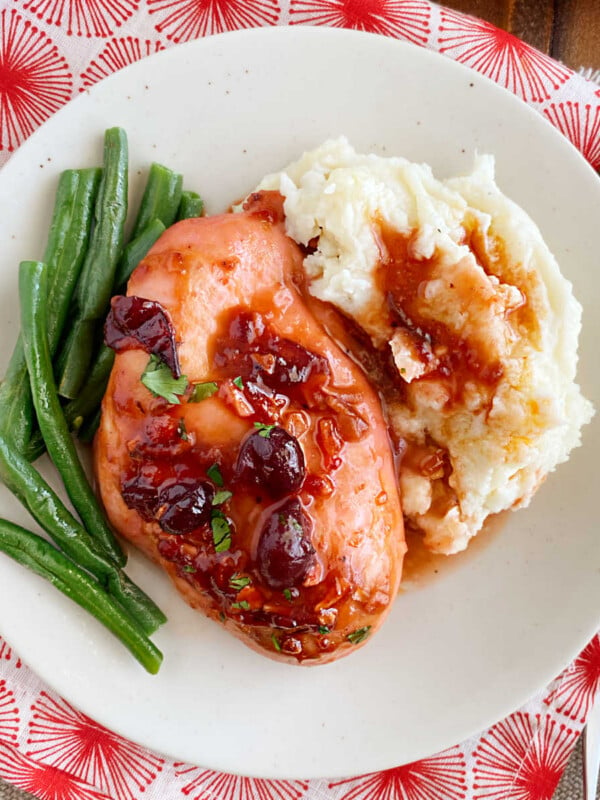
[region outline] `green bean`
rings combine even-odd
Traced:
[[[57,495],[34,468],[14,447],[4,436],[0,434],[0,478],[7,487],[24,506],[38,523],[51,537],[56,545],[78,565],[92,574],[139,623],[147,633],[152,632],[167,619],[147,595],[110,562],[99,549],[96,542],[71,514]]]
[[[33,406],[21,334],[19,334],[4,378],[0,386],[0,430],[14,441],[16,447],[22,452],[25,448],[34,426],[34,417]]]
[[[76,291],[76,300],[82,319],[96,319],[102,315],[110,297],[115,269],[122,250],[124,224],[127,211],[128,167],[128,152],[126,134],[121,128],[107,129],[105,135],[104,158],[104,172],[100,187],[95,209],[96,227],[93,233],[82,271],[82,275]]]
[[[126,289],[126,284],[134,270],[166,228],[165,224],[159,219],[153,219],[148,224],[137,236],[128,243],[124,250],[117,269],[114,285],[113,293],[120,294],[124,293]]]
[[[81,194],[90,188],[94,191],[97,184],[97,174],[92,176],[93,170],[66,170],[61,174],[57,189],[48,239],[45,251],[45,259],[53,270],[53,292],[48,299],[50,323],[53,327],[54,347],[60,335],[76,278],[69,280],[65,273],[68,269],[73,275],[73,268],[69,261],[73,253],[66,253],[67,242],[71,236],[82,236],[86,238],[89,233],[91,202],[85,203]],[[23,450],[30,437],[33,425],[33,408],[22,341],[19,335],[5,378],[0,389],[0,427],[12,437],[18,449]],[[80,220],[73,220],[80,203],[86,208]],[[62,310],[65,305],[62,321],[58,322],[58,307]],[[82,224],[82,231],[78,233],[77,224]]]
[[[94,423],[97,419],[97,412],[107,386],[114,360],[114,351],[103,344],[99,348],[87,378],[77,397],[69,401],[63,409],[68,426],[73,431],[79,431],[87,417],[94,415],[88,427],[88,435],[93,436],[95,430]],[[128,245],[120,262],[121,272],[115,281],[124,283],[128,280],[130,273],[144,257],[156,240],[165,229],[163,224],[158,220],[154,220],[142,233],[139,237]],[[40,431],[35,431],[22,451],[27,459],[33,462],[45,452],[46,447]],[[120,290],[124,291],[125,287],[121,285]]]
[[[85,380],[91,359],[97,331],[110,299],[116,269],[123,245],[124,225],[127,212],[128,162],[127,140],[124,130],[112,127],[105,132],[104,159],[104,170],[96,202],[95,215],[96,221],[75,293],[76,314],[72,329],[60,360],[64,365],[59,382],[59,393],[68,398],[76,397]]]
[[[78,395],[90,365],[91,355],[97,343],[97,332],[99,324],[99,320],[81,320],[75,319],[64,340],[62,348],[58,355],[54,360],[54,367],[55,373],[58,377],[58,390],[60,395],[67,399],[73,399]]]
[[[49,243],[42,260],[49,266],[49,276],[48,309],[47,318],[49,347],[51,356],[55,353],[63,333],[73,295],[84,261],[92,223],[94,207],[102,172],[99,168],[77,170],[79,179],[66,236],[64,239],[60,253],[53,254]]]
[[[19,449],[19,451],[28,462],[33,463],[46,452],[46,447],[38,427],[32,434],[28,442],[24,447]]]
[[[101,409],[99,406],[95,413],[90,417],[84,421],[79,430],[78,437],[80,441],[86,444],[91,444],[98,429],[100,424],[101,414]]]
[[[63,408],[65,418],[71,431],[79,431],[87,416],[94,415],[94,421],[107,385],[114,360],[114,351],[102,343],[97,353],[86,381],[76,398],[69,401]],[[121,271],[115,282],[118,285],[126,283],[130,274],[165,229],[164,225],[158,220],[154,220],[137,239],[132,241],[125,250],[120,263]],[[42,455],[46,448],[40,431],[35,431],[23,451],[27,459],[32,462]],[[92,423],[88,432],[92,437],[95,429]],[[125,286],[120,286],[121,291],[125,290]]]
[[[81,176],[78,170],[68,169],[61,173],[56,192],[52,218],[50,225],[46,247],[44,254],[45,260],[55,262],[61,257],[69,234],[72,213]]]
[[[178,221],[202,216],[204,211],[204,202],[200,195],[195,192],[188,190],[183,190],[177,216]]]
[[[42,262],[21,262],[19,273],[19,286],[22,333],[34,404],[41,432],[51,459],[61,475],[67,493],[90,535],[96,539],[111,560],[122,566],[126,559],[100,508],[80,462],[64,416],[56,391],[46,331],[47,268]]]
[[[107,386],[114,361],[115,354],[113,350],[102,344],[87,380],[78,397],[66,404],[64,409],[65,417],[71,429],[78,430],[81,426],[83,419],[95,413],[99,407]]]
[[[91,415],[95,415],[99,408],[106,389],[115,357],[115,352],[103,344],[93,365],[85,384],[77,397],[62,407],[69,430],[78,433],[87,418]],[[33,462],[46,452],[46,445],[43,437],[38,428],[32,435],[29,442],[23,450],[23,454],[27,460]]]
[[[162,661],[162,654],[143,632],[138,629],[134,622],[96,582],[72,561],[41,537],[5,520],[0,520],[0,550],[50,582],[60,591],[97,619],[122,642],[149,673],[157,674]]]
[[[180,203],[182,191],[182,175],[177,173],[157,163],[153,163],[150,168],[146,185],[135,222],[131,238],[136,239],[153,220],[158,219],[164,224],[165,228],[173,224]]]

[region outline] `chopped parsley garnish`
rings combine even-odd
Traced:
[[[250,605],[248,601],[246,601],[242,600],[242,601],[232,603],[232,608],[244,610],[248,610],[250,609]]]
[[[323,625],[319,625],[319,626],[318,630],[319,634],[326,634],[330,633],[330,628],[327,626]]]
[[[279,652],[281,652],[282,648],[281,649],[281,645],[274,632],[271,637],[272,642],[275,649]]]
[[[188,441],[189,437],[187,431],[184,418],[183,417],[179,419],[177,431],[180,438],[184,441]]]
[[[226,621],[226,617],[225,613],[221,611],[219,614],[219,618],[222,623],[223,623]]]
[[[184,573],[192,573],[196,572],[196,568],[194,566],[190,565],[186,565],[182,568]]]
[[[214,382],[205,382],[194,384],[194,385],[188,402],[197,403],[215,394],[218,390],[218,385]]]
[[[244,385],[243,380],[241,376],[236,376],[238,377],[234,378],[232,382],[240,389],[242,389]]]
[[[214,506],[220,505],[228,501],[233,496],[231,491],[225,490],[220,490],[215,493],[212,503],[213,507]]]
[[[371,626],[367,626],[358,629],[347,635],[347,639],[353,644],[358,644],[364,641],[368,636],[371,630]]]
[[[178,378],[174,378],[170,368],[161,360],[156,355],[152,354],[141,377],[141,381],[150,391],[156,397],[162,397],[172,404],[180,404],[180,398],[185,392],[188,386],[188,379],[184,374]]]
[[[231,588],[237,591],[240,591],[251,583],[251,577],[245,576],[235,574],[229,579],[229,584]]]
[[[218,464],[215,463],[209,467],[206,473],[209,478],[219,487],[223,487],[224,483],[222,475]]]
[[[291,601],[292,597],[291,590],[288,588],[287,588],[283,590],[283,594],[286,600]]]
[[[231,546],[231,527],[226,517],[220,510],[213,508],[211,512],[211,528],[213,536],[213,541],[216,552],[223,552],[229,550]]]
[[[254,427],[257,428],[259,435],[264,438],[269,438],[271,431],[277,426],[273,425],[269,425],[258,422],[254,422]]]

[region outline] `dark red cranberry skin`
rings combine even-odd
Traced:
[[[275,508],[262,528],[257,549],[257,568],[262,578],[269,587],[276,590],[295,587],[303,583],[315,561],[316,554],[311,542],[311,521],[303,510],[299,498],[291,498]]]
[[[272,498],[277,499],[298,491],[304,481],[306,470],[304,455],[298,440],[282,428],[274,427],[263,436],[258,430],[250,434],[242,444],[237,458],[235,474],[237,479],[267,490]]]
[[[117,352],[135,349],[142,349],[148,353],[157,355],[169,367],[176,378],[180,377],[181,373],[176,346],[174,329],[167,311],[160,303],[135,296],[114,296],[111,301],[111,308],[105,323],[104,333],[106,345]]]
[[[231,341],[249,345],[253,344],[264,334],[265,328],[264,320],[259,314],[247,311],[234,316],[230,323],[228,333]]]
[[[209,523],[214,493],[212,485],[207,482],[199,481],[193,478],[177,478],[163,483],[158,493],[159,525],[165,531],[171,534],[180,535],[189,533]]]
[[[275,354],[275,362],[271,371],[265,371],[259,367],[255,371],[261,378],[267,386],[276,391],[286,391],[297,385],[305,384],[312,377],[329,375],[329,368],[325,359],[321,356],[316,355],[295,342],[272,334],[261,341],[263,352]]]
[[[132,478],[122,483],[121,492],[125,504],[131,509],[136,511],[147,521],[153,520],[158,507],[158,497],[156,488],[149,483],[144,482],[137,475]]]
[[[279,336],[266,328],[264,320],[259,314],[245,310],[239,310],[234,314],[229,323],[227,334],[216,342],[213,355],[214,363],[229,374],[241,375],[245,381],[252,379],[262,381],[271,391],[296,394],[310,381],[317,385],[326,381],[330,374],[330,368],[327,359],[308,350],[296,342]],[[271,363],[267,366],[254,356],[270,357]]]
[[[158,489],[171,473],[165,466],[147,463],[140,466],[139,470],[132,476],[122,482],[121,487],[121,494],[126,505],[137,512],[147,521],[152,521],[155,517],[159,507],[158,494]]]

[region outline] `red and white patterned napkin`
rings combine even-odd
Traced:
[[[600,168],[600,89],[571,70],[491,24],[439,6],[426,0],[0,0],[0,167],[27,136],[71,98],[113,72],[152,53],[192,39],[229,30],[272,25],[319,25],[359,29],[405,40],[436,51],[473,68],[512,91],[545,116],[581,151],[594,168]]]
[[[44,800],[251,800],[550,800],[582,729],[594,695],[600,683],[600,634],[554,682],[518,711],[481,734],[429,758],[381,772],[332,781],[262,780],[230,775],[166,759],[103,728],[48,689],[0,638],[0,777]]]
[[[550,800],[583,726],[593,698],[600,687],[600,635],[594,639],[568,669],[523,708],[476,737],[419,762],[376,773],[341,780],[271,781],[232,776],[165,759],[99,726],[44,686],[0,638],[0,777],[44,800],[184,800],[460,800]],[[422,0],[0,0],[0,167],[25,138],[72,97],[113,72],[152,53],[195,38],[232,29],[272,25],[310,24],[354,28],[406,40],[439,52],[473,68],[506,87],[548,118],[582,153],[595,168],[600,169],[600,88],[495,26]]]

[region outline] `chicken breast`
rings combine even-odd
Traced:
[[[337,345],[307,307],[303,295],[302,251],[283,232],[276,199],[267,193],[253,198],[246,212],[180,222],[165,232],[130,278],[127,298],[114,298],[106,338],[117,351],[94,447],[95,470],[102,499],[114,528],[164,568],[183,598],[253,647],[274,658],[303,663],[324,663],[353,651],[381,625],[397,593],[405,549],[402,516],[391,449],[379,400],[359,367]]]

